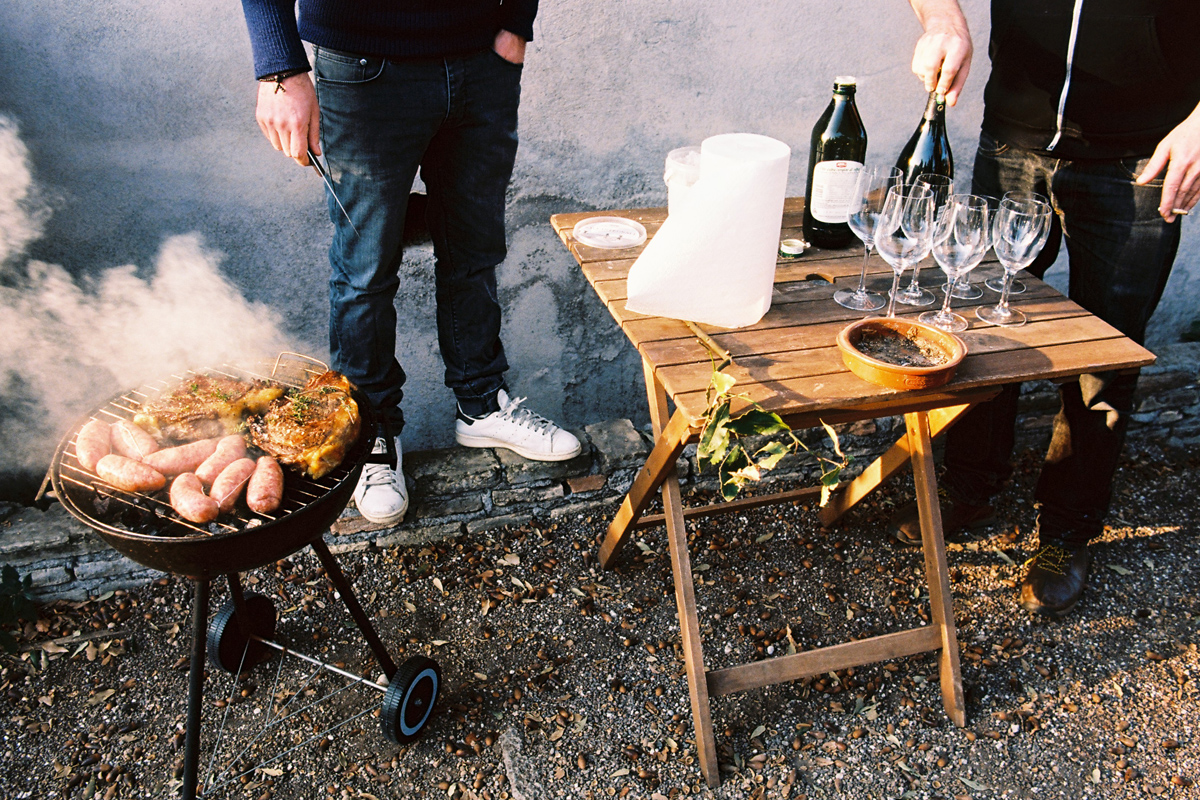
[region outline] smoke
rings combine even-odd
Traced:
[[[39,236],[48,213],[46,209],[38,207],[33,198],[33,177],[28,165],[27,151],[17,134],[16,124],[0,114],[0,267],[23,251],[27,244]]]
[[[280,316],[264,304],[249,302],[220,272],[221,254],[204,246],[196,233],[166,238],[148,277],[141,277],[135,265],[118,266],[78,280],[60,266],[27,259],[24,248],[41,234],[47,214],[30,200],[34,186],[24,146],[17,136],[16,126],[0,116],[0,454],[0,499],[6,499],[5,477],[28,485],[29,474],[44,475],[57,442],[75,420],[113,395],[188,368],[249,361],[294,349],[280,331]]]

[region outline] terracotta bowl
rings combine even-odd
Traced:
[[[958,366],[966,354],[966,346],[958,336],[920,322],[903,318],[868,318],[848,325],[838,334],[837,341],[844,362],[850,370],[861,378],[875,384],[899,390],[927,389],[938,387],[952,379]],[[902,366],[873,358],[859,351],[856,346],[866,332],[894,331],[906,337],[927,343],[944,353],[948,359],[944,364],[928,367]]]

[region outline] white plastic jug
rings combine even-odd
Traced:
[[[701,150],[700,146],[692,145],[673,149],[668,153],[665,164],[664,180],[668,188],[668,214],[677,212],[682,208],[700,174]]]
[[[738,133],[710,137],[701,144],[700,175],[683,206],[670,215],[631,268],[627,280],[628,296],[626,307],[633,312],[700,322],[733,329],[757,323],[770,307],[791,149],[785,143],[762,135]]]

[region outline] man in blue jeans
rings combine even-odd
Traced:
[[[495,270],[505,257],[505,199],[517,148],[517,116],[525,45],[531,38],[538,0],[463,0],[453,3],[398,4],[372,0],[352,4],[326,0],[300,0],[298,20],[293,0],[242,0],[259,81],[257,121],[273,147],[306,166],[309,152],[324,154],[337,196],[326,197],[335,232],[330,249],[330,348],[334,365],[364,391],[395,436],[397,466],[366,465],[353,498],[362,516],[376,523],[391,524],[402,520],[409,502],[400,463],[404,372],[396,357],[396,298],[407,200],[418,168],[428,191],[427,219],[434,246],[438,339],[445,366],[445,383],[457,396],[456,440],[467,447],[508,447],[529,460],[558,461],[576,457],[582,448],[575,436],[520,405],[522,400],[509,397],[503,377],[508,366],[500,338],[501,317]],[[301,40],[314,45],[311,68]],[[387,442],[379,436],[373,449],[383,452]]]
[[[990,46],[992,69],[985,91],[985,111],[973,178],[973,192],[998,197],[1009,191],[1034,191],[1047,197],[1055,213],[1049,241],[1029,271],[1040,278],[1067,241],[1070,298],[1139,343],[1164,289],[1180,240],[1180,218],[1192,209],[1200,192],[1200,106],[1200,4],[1192,0],[993,0]],[[1091,559],[1087,542],[1101,534],[1137,381],[1137,374],[1088,374],[1060,387],[1062,404],[1037,486],[1039,549],[1030,561],[1019,591],[1019,604],[1036,613],[1059,617],[1074,608],[1084,590]],[[991,501],[1010,476],[1019,385],[1009,385],[994,399],[972,409],[946,433],[943,526],[949,541],[994,519]],[[967,23],[956,0],[910,0],[925,31],[916,47],[912,68],[930,90],[939,88],[953,105],[967,77],[972,49]],[[902,543],[920,545],[919,517],[913,504],[899,509],[892,521],[892,535]]]

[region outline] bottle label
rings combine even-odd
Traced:
[[[846,223],[848,219],[849,205],[857,177],[864,165],[860,162],[849,160],[832,160],[817,163],[814,168],[812,183],[810,214],[817,220],[826,223]]]

